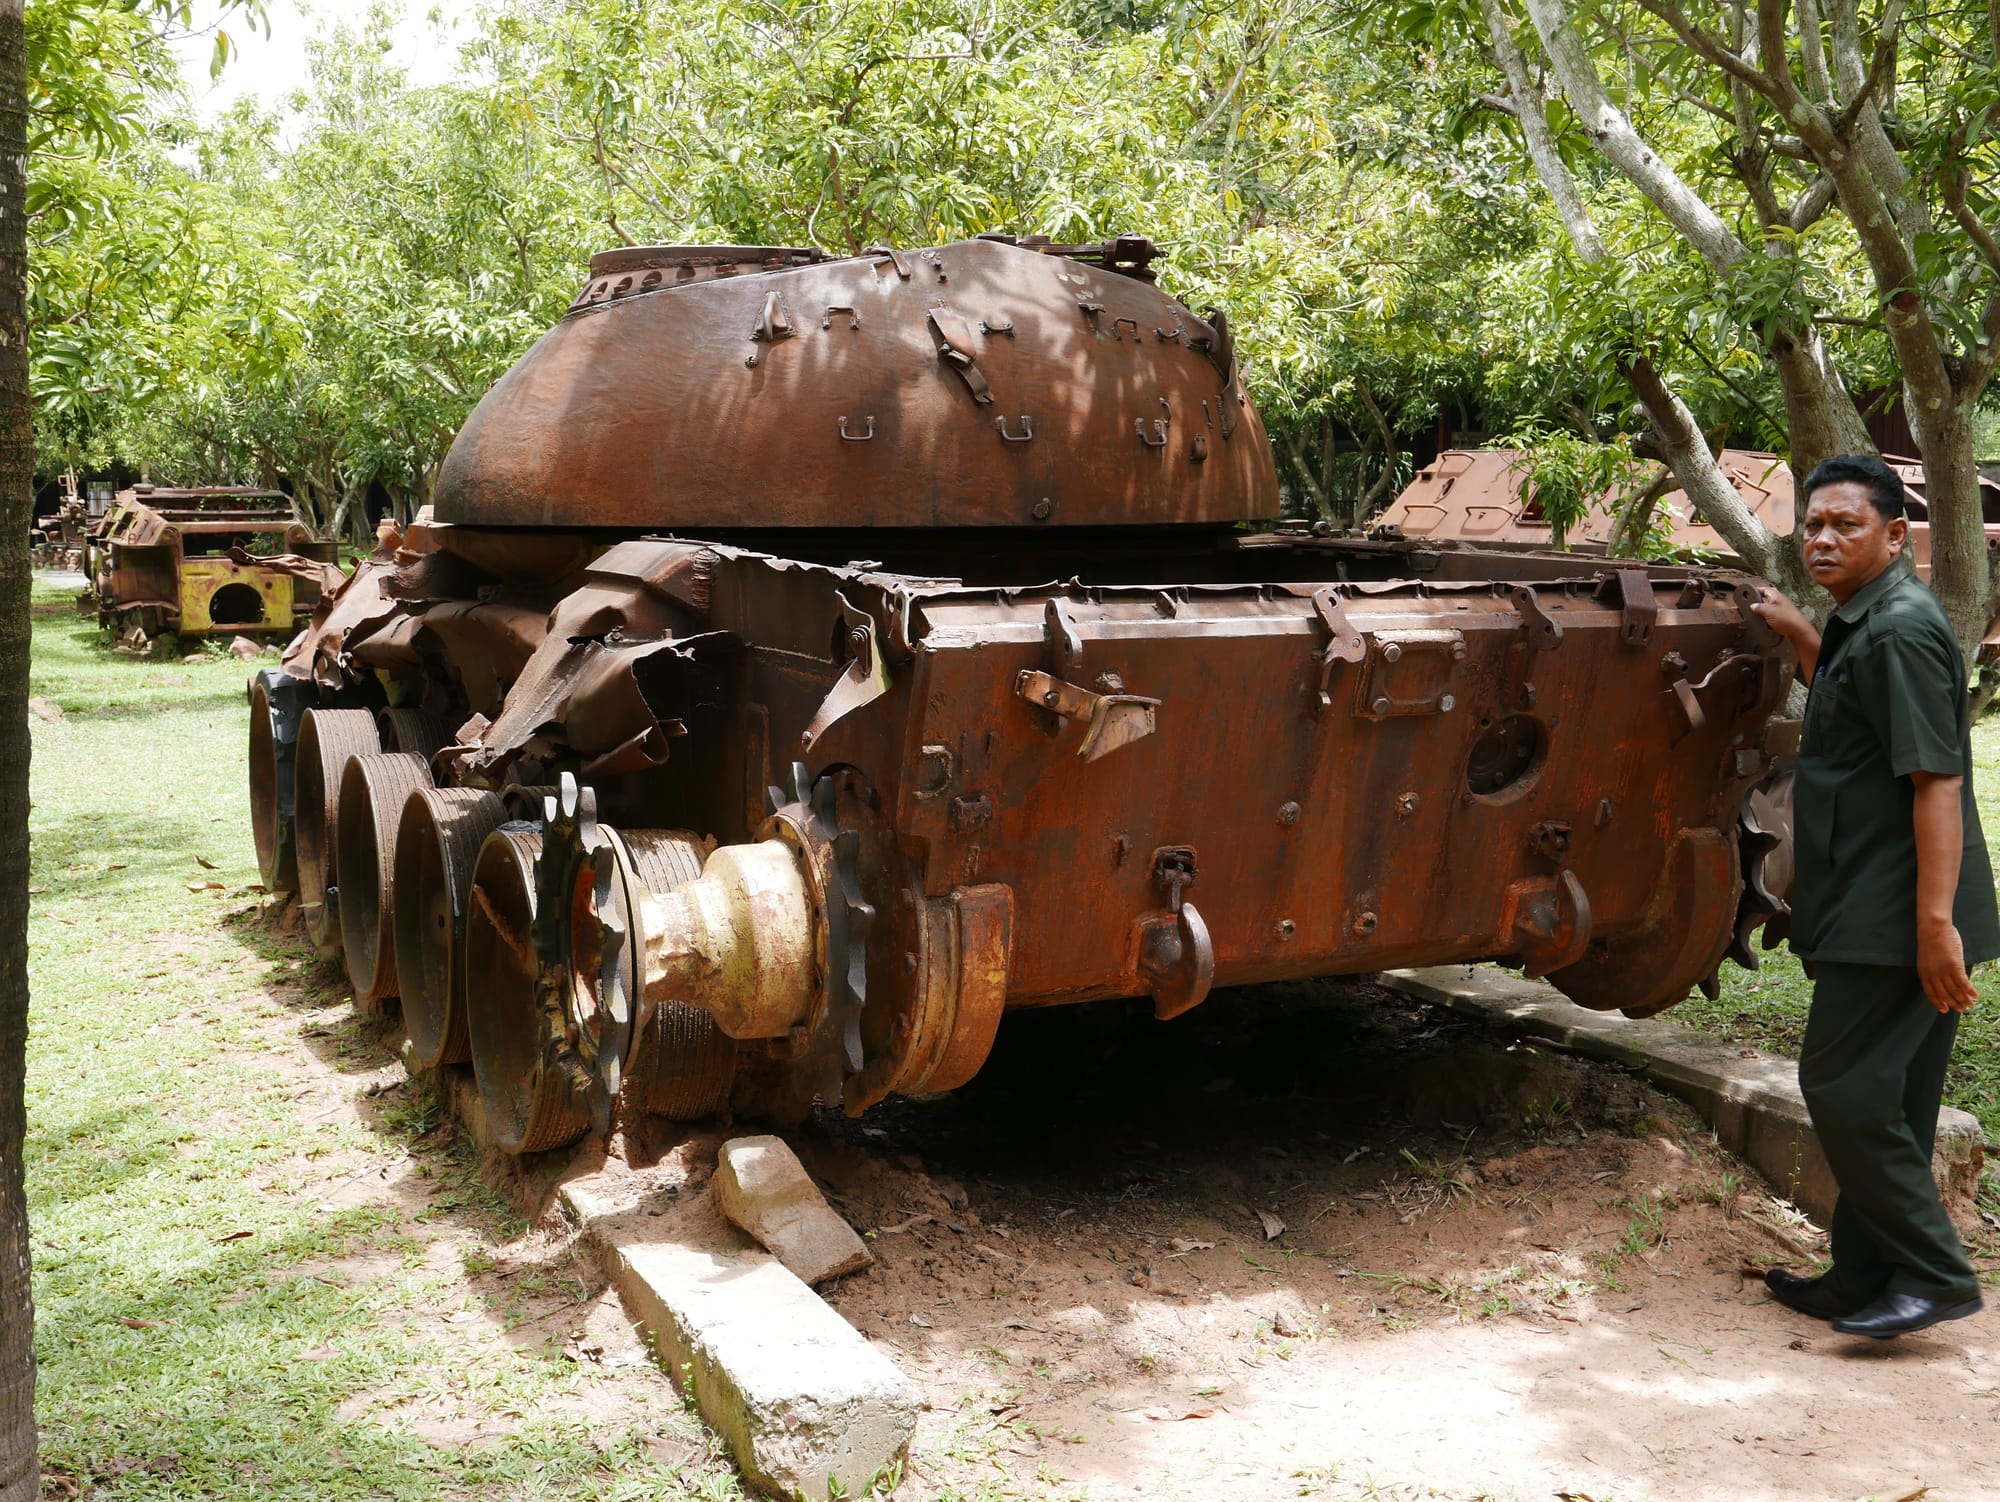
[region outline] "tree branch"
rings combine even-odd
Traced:
[[[1896,48],[1897,32],[1905,0],[1888,0],[1878,26],[1876,48],[1867,73],[1860,87],[1846,104],[1836,122],[1836,132],[1844,137],[1850,133],[1860,118],[1861,113],[1891,74]]]
[[[1767,97],[1772,96],[1772,79],[1723,44],[1704,29],[1692,23],[1672,0],[1637,0],[1642,8],[1669,26],[1686,46],[1708,61]]]
[[[1835,200],[1835,188],[1831,177],[1822,172],[1796,201],[1786,217],[1790,227],[1795,234],[1801,234],[1820,219]]]
[[[1587,52],[1562,7],[1562,0],[1526,0],[1527,7],[1556,77],[1573,108],[1605,156],[1634,184],[1717,271],[1726,271],[1746,254],[1746,247],[1707,203],[1700,198],[1638,133],[1627,116],[1610,101]],[[1650,8],[1665,0],[1641,0]]]
[[[1356,394],[1368,412],[1382,439],[1384,448],[1381,471],[1362,497],[1357,510],[1357,518],[1365,516],[1386,494],[1393,481],[1399,451],[1394,432],[1388,423],[1377,401],[1364,381],[1357,379],[1355,383]]]

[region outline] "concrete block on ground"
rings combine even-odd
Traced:
[[[782,1498],[824,1502],[837,1484],[840,1495],[861,1497],[881,1472],[904,1457],[922,1404],[912,1381],[783,1265],[762,1251],[612,1237],[606,1247],[625,1308],[652,1336],[658,1359],[695,1398],[706,1422],[728,1442],[744,1475],[754,1486]]]
[[[719,1208],[735,1224],[745,1230],[809,1286],[870,1266],[874,1259],[852,1227],[831,1208],[790,1147],[775,1135],[734,1138],[721,1146],[713,1184]]]
[[[1773,1186],[1823,1225],[1829,1218],[1838,1191],[1798,1089],[1795,1061],[1761,1054],[1745,1057],[1742,1048],[1660,1019],[1636,1020],[1580,1008],[1550,986],[1492,967],[1459,965],[1383,973],[1381,983],[1418,999],[1446,1006],[1575,1053],[1619,1063],[1684,1100],[1713,1125],[1721,1144],[1757,1169]],[[1974,1195],[1984,1160],[1985,1140],[1977,1119],[1965,1112],[1946,1107],[1940,1118],[1933,1169],[1948,1203]]]

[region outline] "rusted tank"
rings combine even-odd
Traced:
[[[86,534],[84,566],[89,588],[81,605],[107,627],[150,636],[164,631],[187,637],[295,631],[309,616],[319,594],[318,570],[335,562],[334,544],[320,541],[296,518],[290,500],[279,492],[239,487],[172,488],[141,484],[122,491]],[[270,561],[281,554],[307,566],[283,566]]]
[[[31,534],[31,553],[34,567],[73,572],[82,568],[87,535],[93,523],[109,506],[111,496],[110,487],[92,484],[86,491],[80,491],[74,475],[65,474],[56,510],[36,523]]]
[[[573,309],[479,404],[443,467],[435,510],[357,569],[253,689],[251,794],[267,884],[297,880],[312,933],[346,956],[363,995],[400,983],[419,1059],[474,1070],[492,1128],[510,1151],[550,1149],[626,1115],[789,1111],[953,1088],[977,1073],[1008,1011],[1106,998],[1146,998],[1162,1020],[1194,1009],[1218,986],[1501,957],[1591,1006],[1652,1013],[1706,983],[1774,909],[1744,800],[1785,745],[1779,707],[1792,663],[1729,571],[1312,534],[1279,527],[1273,461],[1220,314],[1181,306],[1153,284],[1151,245],[1131,236],[1087,248],[999,238],[842,258],[769,247],[632,248],[597,258]],[[428,752],[393,727],[413,710],[449,730]]]

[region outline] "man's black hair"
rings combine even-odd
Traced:
[[[1830,484],[1853,482],[1867,486],[1870,500],[1886,522],[1906,517],[1906,491],[1901,478],[1878,457],[1850,454],[1834,456],[1821,461],[1806,478],[1803,489],[1808,502],[1817,489]]]

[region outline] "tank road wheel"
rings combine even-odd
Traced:
[[[565,1146],[589,1130],[591,1082],[567,1049],[561,996],[545,978],[536,954],[537,862],[543,846],[542,828],[510,822],[495,829],[484,841],[474,866],[465,940],[465,995],[469,1046],[486,1120],[496,1143],[507,1153],[527,1154]]]
[[[384,709],[378,717],[379,733],[385,750],[419,755],[428,762],[435,753],[453,742],[453,729],[444,716],[426,710],[410,708]]]
[[[707,851],[704,843],[690,832],[650,830],[622,832],[598,825],[601,840],[575,863],[571,880],[569,935],[571,985],[569,1015],[579,1046],[609,1098],[625,1093],[647,1112],[685,1123],[725,1111],[735,1078],[739,1045],[720,1028],[711,1014],[678,999],[641,1000],[640,906],[648,897],[668,894],[699,878]]]
[[[336,902],[346,966],[358,1005],[375,1010],[399,991],[393,931],[396,895],[395,841],[403,809],[411,794],[433,784],[425,757],[398,751],[352,757],[343,771],[335,832],[339,894]]]
[[[248,762],[252,830],[261,879],[267,893],[283,896],[298,889],[295,832],[295,775],[300,716],[314,694],[312,684],[269,669],[252,677],[247,688],[250,704]]]
[[[354,756],[376,754],[381,750],[373,715],[364,709],[313,709],[303,716],[297,748],[295,826],[300,899],[308,934],[322,955],[333,956],[341,946],[341,930],[337,910],[337,825],[339,792],[347,761]]]
[[[394,928],[396,966],[405,1029],[418,1067],[432,1069],[471,1058],[466,1025],[464,941],[474,863],[485,838],[507,818],[499,796],[476,788],[424,788],[412,793],[403,807],[396,834]]]

